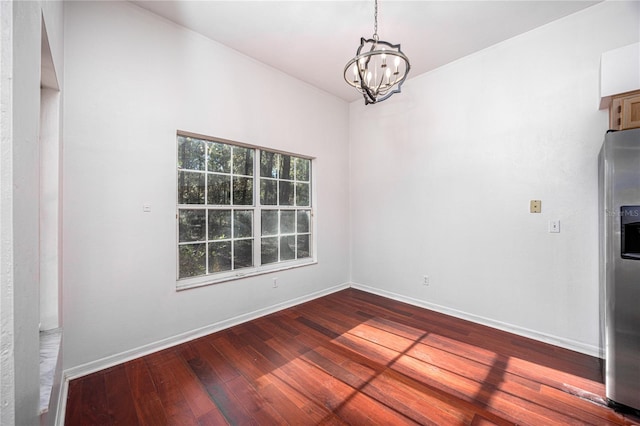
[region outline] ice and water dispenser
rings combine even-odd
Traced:
[[[621,206],[620,211],[621,253],[621,257],[625,259],[633,259],[640,260],[640,206],[636,205],[634,206]]]

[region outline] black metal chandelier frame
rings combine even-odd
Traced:
[[[377,33],[378,25],[377,19],[378,15],[378,7],[377,0],[375,0],[374,27],[374,33],[371,39],[361,38],[355,57],[348,62],[344,69],[344,78],[347,83],[358,90],[363,96],[366,104],[371,104],[383,101],[395,93],[399,93],[410,69],[410,62],[406,55],[402,52],[400,44],[394,44],[380,40]],[[388,63],[389,58],[393,58],[393,64]]]

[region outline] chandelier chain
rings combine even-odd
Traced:
[[[379,37],[378,36],[378,2],[379,1],[375,0],[374,15],[374,30],[373,39],[377,41]]]

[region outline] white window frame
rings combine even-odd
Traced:
[[[176,211],[175,231],[176,287],[177,291],[198,287],[244,278],[316,264],[317,260],[316,191],[315,158],[305,155],[232,141],[178,130],[175,141],[176,157],[175,189]],[[179,240],[179,213],[181,209],[198,210],[253,210],[253,224],[252,233],[254,266],[234,270],[211,273],[194,277],[179,278],[179,248],[181,244]],[[208,188],[205,184],[205,204],[178,204],[179,177],[178,156],[178,137],[188,137],[206,141],[220,143],[254,150],[253,167],[253,205],[207,205],[207,194]],[[310,160],[309,186],[310,198],[308,207],[302,206],[260,205],[260,154],[264,151]],[[310,210],[310,224],[309,243],[310,257],[299,259],[280,261],[256,266],[261,260],[261,222],[262,210]],[[205,235],[208,239],[208,220],[205,220]],[[189,244],[202,243],[207,245],[207,239],[203,241],[190,241]],[[208,250],[205,251],[206,263],[208,268]],[[282,236],[288,234],[278,234],[278,240]],[[233,227],[233,213],[231,226]],[[209,173],[207,170],[201,173]]]

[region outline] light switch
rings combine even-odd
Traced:
[[[151,212],[151,205],[149,204],[143,204],[143,212]]]
[[[541,213],[541,200],[531,200],[530,203],[530,212],[533,213]]]
[[[553,221],[549,221],[549,232],[552,233],[560,233],[560,221],[558,220],[551,220]]]

